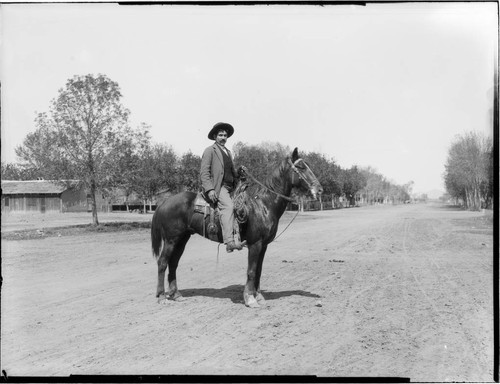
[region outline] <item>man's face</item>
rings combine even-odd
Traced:
[[[216,138],[216,142],[221,145],[224,146],[227,141],[227,133],[225,130],[221,130],[217,133]]]

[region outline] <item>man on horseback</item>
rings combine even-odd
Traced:
[[[202,157],[200,175],[203,192],[207,198],[219,208],[220,216],[220,222],[222,229],[223,241],[226,245],[227,252],[242,249],[242,245],[239,241],[238,236],[235,240],[234,223],[234,210],[231,195],[238,179],[238,174],[234,167],[231,153],[225,146],[227,139],[233,135],[234,129],[230,124],[224,123],[216,123],[209,133],[208,138],[216,142],[205,149]]]

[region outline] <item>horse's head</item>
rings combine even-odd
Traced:
[[[322,194],[323,189],[317,178],[307,164],[303,159],[299,157],[297,148],[295,148],[290,159],[291,169],[293,170],[291,178],[292,178],[292,186],[300,190],[305,191],[309,191],[312,195],[314,199],[318,199],[318,196]]]

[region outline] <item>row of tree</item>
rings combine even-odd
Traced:
[[[322,186],[324,191],[323,195],[325,199],[337,200],[342,197],[346,199],[351,206],[360,203],[372,204],[377,203],[395,203],[409,201],[413,182],[402,186],[392,183],[374,169],[370,167],[362,168],[355,166],[348,168],[342,168],[333,160],[318,152],[310,152],[301,154],[316,175]],[[244,165],[252,170],[252,174],[257,178],[263,180],[272,170],[276,163],[291,153],[291,148],[277,143],[264,143],[257,145],[249,145],[238,141],[233,148],[235,156],[235,163]]]
[[[95,172],[95,183],[97,189],[109,194],[118,187],[127,198],[133,194],[151,203],[159,193],[168,191],[173,193],[186,190],[197,191],[200,187],[199,173],[201,162],[201,157],[191,152],[178,155],[171,146],[152,142],[144,126],[142,130],[136,131],[136,137],[121,144],[121,153],[115,155],[116,162],[106,162],[106,170],[101,164],[98,168],[102,173]],[[396,203],[408,200],[411,192],[411,183],[403,186],[395,185],[371,168],[359,168],[355,166],[344,170],[332,160],[317,152],[310,152],[301,154],[315,173],[323,187],[325,200],[336,200],[344,196],[351,205],[361,202],[370,204],[387,202]],[[45,132],[38,130],[28,135],[22,145],[17,148],[16,152],[21,162],[17,164],[12,163],[2,164],[2,179],[29,180],[40,178],[51,180],[58,179],[84,179],[90,172],[84,169],[80,171],[69,161],[59,161],[47,155],[47,141],[43,138]],[[235,164],[246,166],[257,180],[264,181],[272,172],[280,161],[290,155],[292,151],[290,147],[275,143],[264,142],[258,145],[253,145],[237,142],[233,147]]]
[[[472,210],[478,210],[482,208],[491,208],[493,204],[494,182],[494,156],[492,139],[481,134],[472,132],[457,137],[449,148],[447,161],[445,167],[444,179],[447,192],[456,203],[462,205],[467,209]]]
[[[22,145],[16,148],[16,154],[20,162],[16,164],[2,164],[2,178],[22,180],[41,178],[49,180],[81,180],[92,199],[93,224],[98,224],[96,197],[97,191],[105,193],[119,188],[128,196],[133,193],[151,202],[159,192],[189,190],[195,191],[199,189],[200,156],[188,152],[180,156],[169,145],[153,143],[149,131],[150,127],[143,123],[134,129],[129,122],[130,112],[119,102],[122,96],[118,84],[103,75],[76,76],[66,82],[66,86],[58,91],[58,95],[51,103],[48,113],[39,113],[35,119],[36,130],[27,135]],[[410,199],[411,183],[400,187],[390,182],[371,168],[361,169],[355,166],[345,170],[321,153],[311,152],[303,155],[317,176],[324,189],[324,195],[333,200],[342,196],[348,199],[349,203],[401,202]],[[236,165],[245,165],[257,179],[264,180],[278,162],[290,154],[292,149],[276,143],[263,143],[259,145],[250,145],[239,142],[233,147]]]

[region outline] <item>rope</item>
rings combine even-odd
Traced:
[[[290,226],[297,216],[299,212],[299,208],[297,211],[297,212],[288,225],[284,228],[282,232],[271,241],[272,242],[276,241],[288,228]]]
[[[259,181],[247,170],[245,173],[247,175],[255,182],[262,187],[271,192],[287,200],[288,201],[297,203],[296,200],[284,195],[277,192],[268,187]],[[296,213],[292,219],[279,235],[274,238],[271,242],[275,241],[284,233],[293,222],[299,213],[299,208]],[[246,214],[248,215],[248,209],[244,203],[243,197],[236,202],[235,200],[235,207],[237,203],[240,209],[244,209]],[[296,171],[300,178],[300,173]],[[244,196],[242,194],[236,197]],[[293,162],[292,165],[293,168]]]
[[[279,193],[266,186],[255,178],[250,172],[246,171],[244,172],[255,182],[262,187],[278,196],[283,198],[291,202],[295,202],[295,200],[289,197]]]
[[[241,192],[237,189],[233,201],[234,208],[236,220],[241,224],[245,223],[247,221],[248,217],[249,210],[245,200],[246,200],[246,194],[243,189]]]
[[[239,215],[236,215],[237,220],[239,223],[243,223],[247,220],[249,211],[247,206],[245,203],[245,193],[236,194],[234,200],[233,198],[233,203],[236,211],[240,213]],[[288,201],[297,203],[296,200],[275,191],[265,185],[258,180],[246,169],[245,174],[247,175],[256,183],[265,189]],[[271,242],[276,241],[288,228],[293,222],[299,213],[300,210],[298,208],[297,212],[292,219],[279,235],[274,238]],[[298,171],[293,163],[289,160],[295,173],[309,185],[309,184]],[[219,244],[217,250],[217,265],[219,258],[219,249],[221,244]]]

